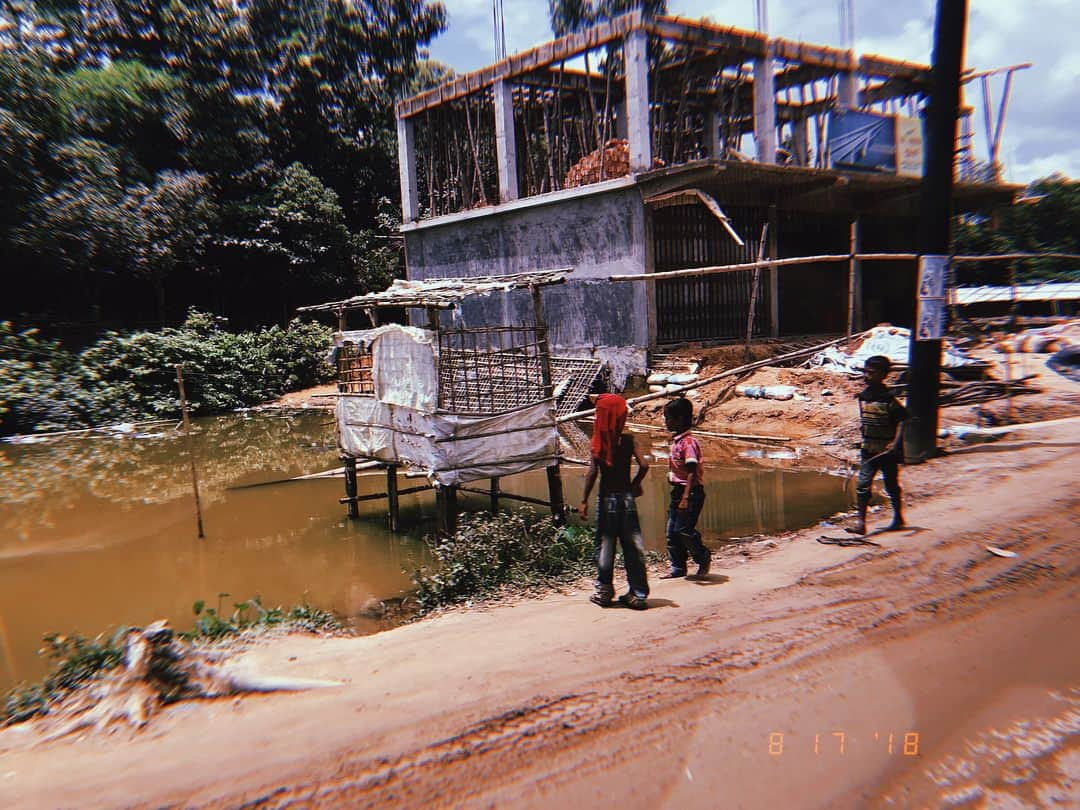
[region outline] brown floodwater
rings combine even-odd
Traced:
[[[423,537],[434,530],[434,496],[430,491],[402,497],[403,534],[393,535],[385,527],[385,501],[361,503],[361,520],[349,521],[337,499],[344,494],[341,478],[250,486],[338,467],[331,415],[319,412],[284,415],[270,412],[200,419],[195,441],[206,532],[204,541],[197,538],[190,474],[182,438],[168,425],[143,437],[70,437],[23,445],[0,444],[0,689],[44,675],[48,664],[37,653],[44,633],[57,632],[93,635],[126,624],[138,625],[164,617],[181,630],[191,628],[196,599],[231,613],[233,604],[259,595],[265,605],[291,605],[305,601],[347,616],[359,632],[374,632],[386,624],[362,616],[364,603],[404,596],[412,589],[412,572],[432,561]],[[848,506],[842,479],[822,474],[757,468],[708,468],[707,500],[699,526],[711,546],[738,536],[805,526]],[[648,477],[639,509],[648,547],[663,551],[667,492],[661,462]],[[504,491],[543,497],[547,479],[541,471],[503,480]],[[578,503],[584,481],[581,467],[565,466],[566,500]],[[384,491],[384,474],[360,476],[360,493]],[[460,500],[465,508],[485,509],[487,498],[466,496]]]

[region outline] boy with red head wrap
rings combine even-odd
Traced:
[[[615,546],[617,540],[622,548],[629,589],[619,600],[632,609],[645,609],[649,591],[645,563],[645,551],[634,499],[642,494],[641,482],[648,470],[648,464],[637,450],[632,435],[623,432],[628,408],[624,398],[614,394],[602,394],[595,398],[596,416],[591,447],[591,462],[579,511],[582,517],[587,517],[589,496],[598,476],[600,481],[597,515],[596,546],[597,577],[594,595],[589,599],[600,606],[610,606],[614,597],[613,577]],[[634,479],[630,478],[631,459],[637,461],[638,469]]]

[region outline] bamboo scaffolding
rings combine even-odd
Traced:
[[[745,359],[749,360],[757,300],[760,281],[761,268],[756,267],[753,271],[751,286],[751,291],[747,317],[745,345]],[[765,256],[768,232],[768,220],[763,224],[759,242],[758,257],[758,262],[764,261]]]

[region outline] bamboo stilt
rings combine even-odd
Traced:
[[[186,394],[183,377],[183,364],[176,364],[175,368],[179,392],[185,438],[189,460],[196,511],[197,520],[198,536],[201,539],[205,538],[203,523],[199,485],[189,418]]]
[[[345,482],[346,502],[348,506],[348,517],[353,520],[359,519],[359,511],[357,503],[357,475],[356,468],[357,464],[355,459],[350,457],[342,457],[342,461],[345,469]]]
[[[391,463],[386,469],[388,508],[388,519],[390,532],[399,532],[399,497],[397,477],[397,467]]]

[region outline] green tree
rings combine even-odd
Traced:
[[[549,0],[549,18],[554,35],[560,36],[579,31],[596,23],[611,19],[634,8],[641,8],[647,18],[667,14],[667,0]]]
[[[996,217],[960,220],[954,229],[954,250],[957,254],[984,255],[1021,252],[1079,254],[1080,250],[1080,183],[1058,174],[1035,181],[1030,185],[1022,201],[998,212]],[[1016,263],[1016,279],[1021,282],[1043,280],[1080,280],[1080,261],[1065,259],[1041,258]],[[1008,262],[993,267],[994,262],[961,268],[958,279],[963,284],[1007,283],[1011,279]]]
[[[28,210],[25,223],[14,233],[14,240],[24,247],[51,258],[59,268],[76,281],[78,293],[86,303],[93,321],[100,319],[100,299],[102,275],[119,273],[123,266],[123,254],[131,240],[130,223],[123,210],[124,193],[117,151],[108,145],[89,139],[74,139],[55,149],[54,159],[58,168],[68,179],[33,201]]]
[[[147,181],[157,171],[177,165],[181,144],[188,134],[187,120],[189,115],[179,80],[169,73],[149,68],[137,62],[117,61],[100,68],[78,68],[61,78],[58,99],[64,118],[64,126],[69,136],[93,139],[123,150],[125,176]]]
[[[57,78],[49,60],[41,53],[32,51],[0,50],[0,190],[0,241],[4,240],[10,228],[21,220],[27,204],[42,191],[43,175],[50,161],[50,148],[59,135],[62,117],[57,100]]]
[[[354,251],[355,241],[346,224],[344,214],[337,194],[327,187],[302,164],[294,163],[288,167],[271,189],[254,239],[248,241],[246,245],[261,254],[278,275],[286,319],[291,310],[296,292],[302,289],[306,292],[327,292],[352,288],[355,284],[356,268]]]
[[[152,187],[138,186],[129,189],[122,204],[123,215],[127,218],[131,240],[127,247],[130,271],[150,279],[153,287],[159,322],[165,321],[165,279],[180,266],[197,266],[212,235],[217,213],[208,178],[198,173],[164,171],[158,175]]]

